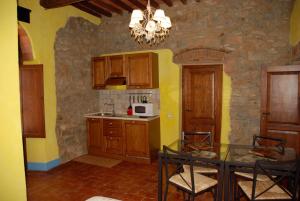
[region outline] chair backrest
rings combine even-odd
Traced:
[[[286,144],[286,141],[283,139],[271,137],[255,135],[253,137],[253,145],[254,147],[261,146],[271,146],[269,145],[276,147],[279,153],[284,153]]]
[[[165,171],[166,181],[169,181],[170,178],[176,174],[179,174],[183,172],[183,165],[189,165],[190,169],[190,172],[193,172],[193,164],[192,155],[189,153],[185,153],[176,151],[171,149],[166,146],[163,146],[163,161],[165,165]],[[194,193],[195,191],[194,178],[194,174],[190,174],[191,179],[190,177],[191,184],[182,177],[181,177],[186,184],[191,188]],[[174,168],[175,166],[175,170]]]
[[[213,144],[212,133],[209,131],[205,132],[199,131],[182,131],[182,140],[187,141],[194,141],[201,144],[208,146],[211,146]]]
[[[269,190],[276,185],[289,195],[291,196],[292,200],[297,200],[297,191],[299,183],[300,160],[298,158],[297,160],[287,161],[274,161],[260,160],[256,161],[255,166],[253,178],[253,182],[251,200],[258,200],[260,195],[261,196]],[[256,195],[256,190],[257,176],[258,174],[262,174],[267,176],[272,182],[271,184],[264,189],[260,190],[260,193]],[[289,179],[289,181],[293,185],[289,185],[290,189],[283,187],[282,183],[285,179]]]

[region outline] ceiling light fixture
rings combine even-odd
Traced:
[[[141,44],[145,42],[150,45],[156,45],[163,41],[169,35],[169,31],[172,25],[169,17],[165,15],[164,10],[160,9],[154,10],[150,5],[150,0],[148,0],[148,2],[146,10],[142,11],[138,9],[133,10],[131,17],[131,20],[129,24],[129,27],[131,31],[131,35],[137,42]]]

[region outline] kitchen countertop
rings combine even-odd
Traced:
[[[96,112],[97,113],[93,113],[85,114],[84,117],[89,118],[99,118],[112,119],[129,120],[146,121],[150,121],[159,118],[159,115],[154,116],[150,117],[141,117],[132,115],[122,114],[116,114],[114,115],[106,113]]]

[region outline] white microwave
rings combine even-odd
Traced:
[[[133,111],[133,115],[140,116],[148,117],[149,116],[154,116],[158,115],[158,109],[152,104],[154,103],[133,103],[132,106]]]

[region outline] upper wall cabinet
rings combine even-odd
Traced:
[[[106,74],[106,64],[107,62],[105,57],[94,57],[96,58],[92,58],[92,87],[95,89],[101,89],[105,88],[105,82],[107,77]]]
[[[142,53],[138,54],[130,54],[125,56],[127,69],[127,84],[128,88],[157,88],[159,87],[158,78],[158,58],[157,54],[153,53]]]
[[[158,58],[157,54],[153,53],[138,53],[140,54],[117,55],[101,57],[96,57],[92,59],[92,71],[93,89],[101,89],[105,88],[106,82],[108,78],[114,78],[125,77],[127,82],[127,88],[131,89],[148,88],[159,88],[158,67]]]
[[[126,71],[124,63],[125,65],[124,55],[116,55],[114,56],[108,56],[107,59],[107,65],[108,77],[126,77]]]

